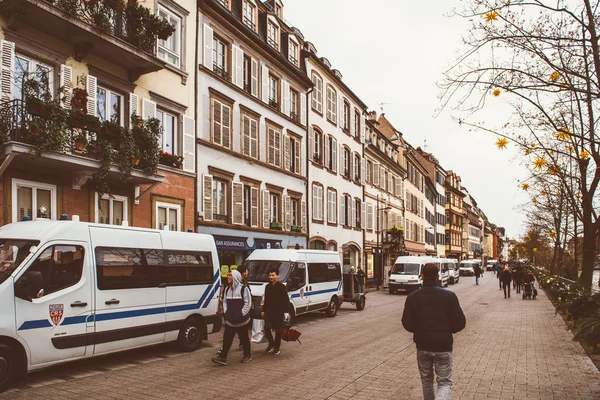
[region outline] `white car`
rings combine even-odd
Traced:
[[[471,261],[464,261],[459,264],[459,275],[462,276],[474,276],[474,266],[477,264]]]

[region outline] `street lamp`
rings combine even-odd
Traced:
[[[377,196],[376,219],[377,223],[376,232],[377,240],[377,244],[376,248],[378,256],[376,259],[376,286],[379,291],[379,287],[382,282],[383,273],[382,254],[382,250],[379,246],[380,242],[379,237],[381,232],[380,229],[380,223],[379,212],[383,210],[391,210],[391,206],[387,206],[382,208],[379,207],[379,193]]]

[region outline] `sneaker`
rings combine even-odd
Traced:
[[[244,357],[241,361],[243,363],[247,363],[252,360],[252,357],[250,356],[246,356],[248,357]]]
[[[223,350],[223,347],[220,347],[217,352],[219,356],[222,352]]]
[[[274,355],[280,355],[281,351],[280,353],[280,349],[274,349],[273,354]]]
[[[221,357],[216,357],[218,358],[212,358],[212,360],[211,361],[215,363],[220,365],[225,366],[227,365],[227,360]]]
[[[265,351],[265,352],[270,354],[273,353],[274,349],[274,346],[269,344]]]

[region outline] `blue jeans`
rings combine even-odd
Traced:
[[[424,400],[450,400],[451,396],[452,378],[452,352],[430,352],[417,349],[417,359],[422,385]],[[435,394],[433,380],[434,380],[434,366],[437,384],[437,392]]]
[[[476,276],[476,284],[479,285],[480,276]]]

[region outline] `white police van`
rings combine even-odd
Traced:
[[[460,272],[458,263],[456,259],[446,258],[440,259],[440,260],[447,265],[448,269],[448,282],[454,284],[459,282],[460,276]]]
[[[59,363],[169,341],[178,341],[184,351],[196,350],[208,333],[220,330],[221,318],[216,315],[220,282],[218,256],[213,236],[206,235],[84,223],[75,216],[72,221],[36,221],[13,223],[0,228],[0,343],[0,390],[6,388],[19,372],[36,370]]]
[[[411,291],[416,290],[422,287],[423,281],[421,276],[423,266],[428,263],[434,263],[438,268],[438,281],[441,286],[447,287],[449,278],[449,268],[446,262],[439,258],[428,256],[399,256],[396,260],[394,265],[389,273],[389,293],[393,295],[397,291]]]
[[[268,274],[270,269],[279,269],[279,281],[286,285],[290,302],[288,306],[288,312],[292,319],[298,315],[315,311],[325,311],[327,316],[334,317],[344,300],[343,293],[342,261],[339,253],[334,251],[281,249],[261,249],[253,251],[244,263],[248,268],[248,279],[253,298],[254,309],[253,316],[259,319],[264,303],[264,296],[265,288],[269,281]]]

